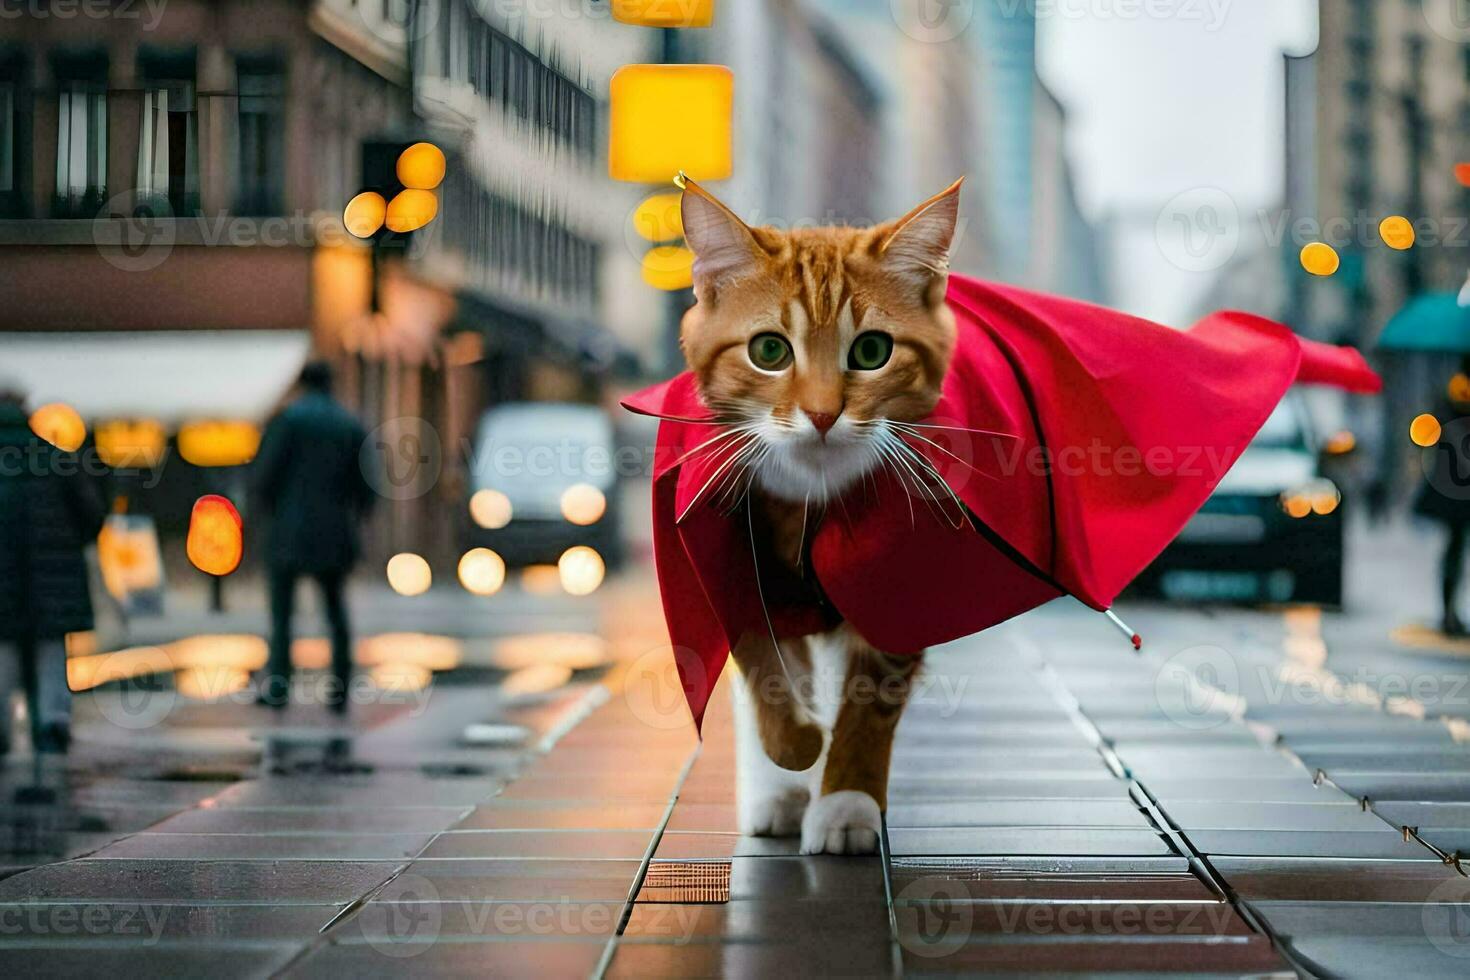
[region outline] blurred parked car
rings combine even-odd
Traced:
[[[1139,591],[1181,601],[1263,602],[1311,602],[1336,606],[1342,601],[1344,507],[1340,487],[1323,473],[1325,460],[1352,449],[1350,434],[1341,432],[1324,447],[1316,445],[1308,412],[1299,392],[1293,391],[1283,400],[1204,505],[1157,560],[1137,580]]]
[[[526,402],[499,405],[484,413],[474,445],[465,515],[467,545],[495,550],[509,567],[554,564],[572,547],[592,547],[608,568],[618,565],[623,558],[614,430],[606,412],[592,405]]]

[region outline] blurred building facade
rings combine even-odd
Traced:
[[[1456,181],[1456,164],[1470,158],[1470,33],[1449,0],[1399,4],[1357,0],[1320,4],[1320,46],[1315,55],[1316,115],[1316,220],[1350,230],[1331,243],[1342,253],[1342,268],[1330,281],[1312,285],[1305,309],[1314,333],[1370,347],[1388,320],[1413,297],[1428,292],[1455,292],[1466,279],[1466,245],[1470,243],[1470,189]],[[1398,354],[1379,357],[1386,383],[1375,441],[1381,443],[1381,476],[1401,489],[1409,483],[1413,448],[1405,436],[1410,419],[1439,403],[1456,362],[1448,357]],[[1389,215],[1403,215],[1415,223],[1419,242],[1406,252],[1392,251],[1377,238],[1378,223]]]
[[[411,108],[402,5],[343,0],[170,1],[167,5],[111,9],[106,16],[59,16],[39,7],[8,18],[0,44],[0,266],[0,343],[23,353],[36,368],[21,379],[35,401],[73,401],[92,424],[141,420],[160,423],[171,435],[187,424],[222,420],[257,425],[271,412],[311,349],[333,351],[339,323],[368,308],[373,292],[370,256],[341,232],[341,207],[358,183],[363,140],[408,129]],[[133,496],[133,509],[154,512],[164,527],[186,520],[191,494],[222,489],[244,502],[241,467],[204,472],[172,452],[156,490]],[[365,370],[360,361],[344,380],[344,394],[371,422],[386,406],[362,401]],[[146,334],[145,348],[165,352],[155,359],[120,360],[130,338]],[[174,370],[179,354],[193,367],[182,375]]]
[[[951,259],[956,270],[1101,301],[1105,293],[1095,231],[1077,208],[1065,147],[1065,110],[1037,79],[1035,14],[1030,5],[991,0],[944,6],[924,0],[755,0],[722,8],[698,59],[731,65],[737,76],[737,166],[723,192],[737,210],[756,221],[865,222],[895,217],[964,176],[961,228]],[[820,84],[823,75],[846,85]]]

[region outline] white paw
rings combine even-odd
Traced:
[[[845,790],[822,796],[809,806],[803,819],[800,850],[802,854],[869,854],[877,852],[881,827],[881,815],[876,801],[869,795],[859,791]]]
[[[809,791],[804,787],[792,787],[753,800],[750,805],[741,807],[740,818],[740,828],[742,833],[748,836],[765,837],[792,837],[800,833],[803,819],[810,797]]]

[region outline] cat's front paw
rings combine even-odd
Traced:
[[[781,791],[762,796],[741,807],[739,818],[741,832],[747,836],[766,837],[794,837],[801,831],[803,817],[811,795],[805,787],[790,787]]]
[[[803,819],[800,850],[802,854],[869,854],[877,852],[881,825],[880,809],[873,797],[860,791],[842,790],[820,797],[809,806]]]

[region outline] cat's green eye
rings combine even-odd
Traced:
[[[748,354],[751,361],[757,368],[767,371],[778,371],[784,369],[792,360],[792,350],[788,341],[777,333],[762,333],[751,339],[748,346]]]
[[[879,331],[867,331],[858,336],[850,347],[848,357],[848,367],[853,370],[875,370],[881,368],[888,362],[893,350],[893,340],[891,336]]]

